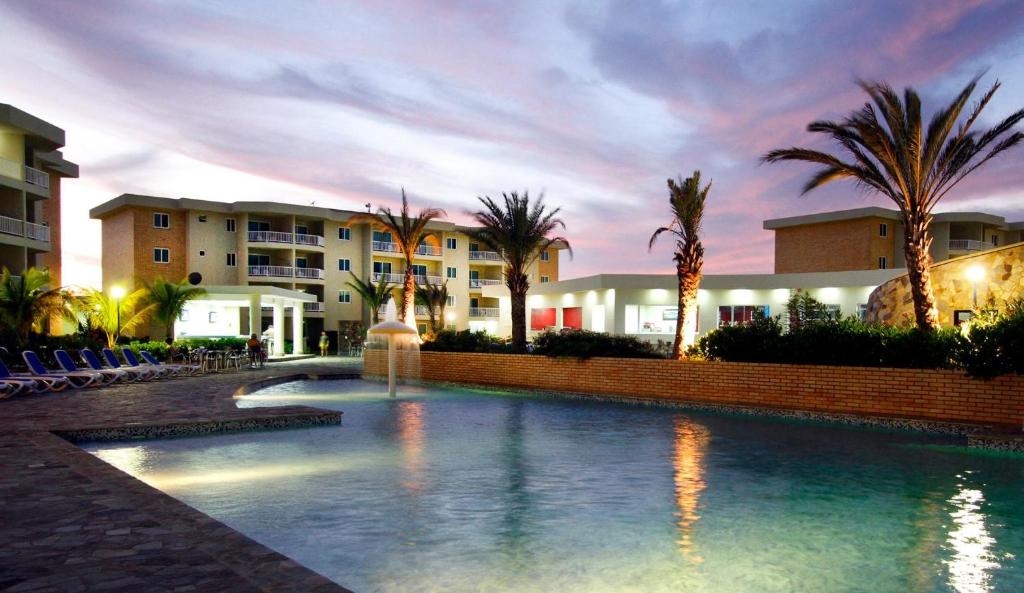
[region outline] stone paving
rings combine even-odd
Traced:
[[[232,396],[245,384],[277,382],[288,376],[326,377],[359,373],[361,360],[330,358],[274,363],[263,369],[87,390],[19,397],[0,401],[0,592],[57,592],[342,592],[346,589],[86,453],[56,433],[68,434],[145,427],[204,425],[209,430],[251,427],[253,422],[277,426],[325,421],[331,413],[301,406],[238,409]]]

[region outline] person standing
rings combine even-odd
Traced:
[[[319,340],[319,346],[321,358],[322,357],[326,356],[329,346],[329,338],[325,331],[322,331]]]

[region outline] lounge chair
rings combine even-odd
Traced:
[[[87,348],[81,348],[80,353],[83,362],[92,370],[102,372],[110,372],[118,374],[121,379],[127,382],[132,382],[146,378],[147,374],[141,371],[130,369],[105,367],[99,358],[94,352]]]
[[[101,374],[101,384],[108,385],[117,381],[125,376],[124,374],[111,369],[80,369],[74,362],[71,356],[65,350],[59,349],[54,351],[55,359],[63,372],[78,372],[83,371]]]
[[[54,372],[47,369],[34,351],[22,351],[22,357],[33,376],[46,377],[63,377],[67,379],[71,388],[80,389],[103,383],[103,377],[100,373],[89,371],[59,372]]]
[[[126,371],[127,372],[136,374],[137,379],[146,381],[159,378],[160,374],[153,370],[139,367],[126,367],[121,365],[114,351],[109,348],[103,348],[102,352],[103,358],[109,367]]]
[[[158,377],[169,377],[177,374],[176,370],[168,366],[156,366],[149,364],[141,364],[138,359],[130,348],[122,347],[122,354],[129,368],[137,368],[150,370],[156,373]]]
[[[169,368],[176,370],[175,374],[184,374],[191,375],[198,374],[202,370],[201,366],[186,364],[165,364],[158,361],[150,352],[143,350],[140,352],[140,356],[150,365]]]
[[[21,390],[30,389],[36,393],[40,393],[48,391],[58,392],[67,388],[70,384],[69,379],[62,377],[44,377],[25,374],[17,374],[11,373],[1,359],[0,362],[0,379],[21,382],[26,384]]]
[[[36,381],[24,379],[6,378],[0,378],[0,399],[6,399],[25,391],[32,392],[36,391],[38,384]]]

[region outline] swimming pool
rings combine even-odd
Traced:
[[[264,389],[239,401],[240,406],[299,404],[344,410],[343,426],[86,447],[96,455],[257,540],[357,592],[484,591],[589,592],[898,592],[1019,593],[1024,587],[1024,459],[969,452],[940,437],[874,431],[803,422],[712,414],[623,403],[427,387],[406,387],[395,401],[387,398],[384,384],[359,381],[295,382]]]

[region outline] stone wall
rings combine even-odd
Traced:
[[[399,376],[419,379],[594,395],[621,396],[661,401],[743,406],[812,412],[973,423],[1006,426],[1019,431],[1024,420],[1024,376],[1005,376],[987,381],[970,379],[959,371],[660,360],[599,358],[583,361],[527,355],[427,352],[399,352]],[[370,375],[387,375],[386,350],[366,350],[363,373]]]
[[[985,272],[985,277],[977,286],[977,303],[982,307],[992,299],[999,307],[1009,299],[1024,297],[1024,242],[1012,245],[948,260],[934,264],[931,269],[932,284],[938,306],[940,323],[944,326],[953,326],[953,313],[957,310],[968,310],[973,308],[974,286],[967,276],[967,269],[979,265]],[[914,313],[908,277],[903,275],[884,283],[874,290],[869,298],[867,320],[892,324],[913,323]]]

